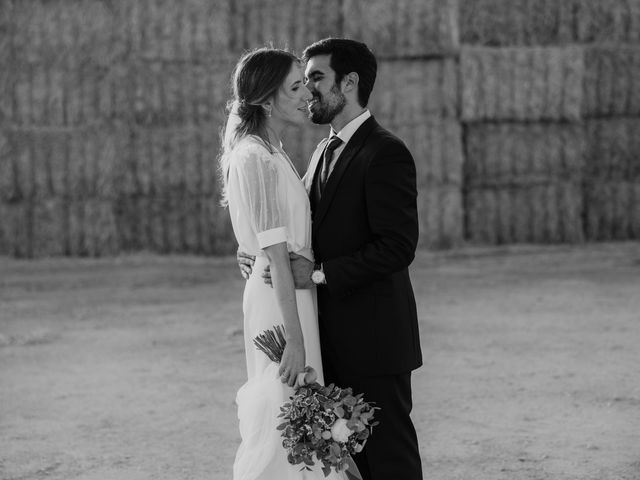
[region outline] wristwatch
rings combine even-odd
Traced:
[[[311,276],[311,281],[316,285],[326,284],[326,278],[323,269],[322,264],[317,264],[317,263],[314,265],[314,269]]]

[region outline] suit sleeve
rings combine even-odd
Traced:
[[[419,234],[417,204],[416,172],[414,160],[405,146],[399,142],[390,142],[377,152],[369,165],[365,178],[366,213],[372,234],[372,240],[355,253],[325,261],[323,266],[327,279],[327,287],[331,294],[337,296],[346,296],[353,290],[367,285],[408,267],[414,258]]]

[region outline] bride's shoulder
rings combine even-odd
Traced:
[[[239,160],[256,160],[269,161],[273,156],[268,147],[262,139],[255,135],[246,135],[237,142],[231,153],[233,157]]]

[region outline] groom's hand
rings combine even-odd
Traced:
[[[255,260],[255,256],[246,253],[241,251],[237,251],[237,259],[238,265],[241,271],[241,274],[245,280],[248,279],[252,272],[252,268],[254,264]]]
[[[294,281],[294,285],[296,289],[309,289],[315,287],[315,284],[311,281],[311,277],[314,267],[314,263],[308,260],[307,258],[292,252],[289,254],[290,260],[290,264]],[[264,270],[262,277],[265,283],[272,286],[272,283],[270,271],[270,267],[268,265]]]

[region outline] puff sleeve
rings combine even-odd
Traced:
[[[280,187],[278,168],[271,153],[261,146],[254,145],[243,151],[241,156],[237,160],[238,185],[243,203],[247,210],[246,214],[258,240],[259,247],[263,249],[267,247],[287,240],[286,217],[286,198],[281,198],[286,195],[285,189]]]

